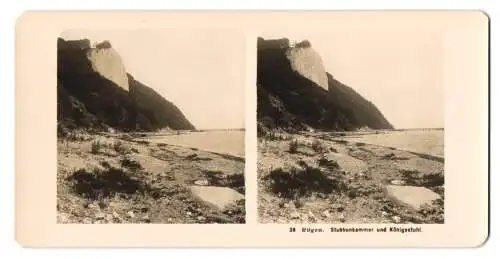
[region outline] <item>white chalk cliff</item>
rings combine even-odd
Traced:
[[[299,43],[290,47],[287,51],[287,57],[290,61],[290,64],[293,70],[297,72],[306,78],[314,82],[319,86],[328,91],[328,80],[326,72],[320,55],[311,47],[309,43],[303,44]]]
[[[98,44],[93,48],[89,48],[87,51],[87,57],[90,62],[93,71],[99,74],[105,78],[111,81],[128,92],[129,88],[127,73],[125,67],[119,54],[113,49],[109,43],[105,41],[105,42]]]

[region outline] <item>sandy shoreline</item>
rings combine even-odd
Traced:
[[[213,131],[191,132],[185,132],[181,134],[157,135],[148,136],[140,138],[155,143],[163,143],[183,147],[192,147],[200,150],[217,153],[229,155],[241,158],[245,158],[245,136],[243,131]]]
[[[440,129],[408,129],[404,130],[387,130],[365,131],[341,132],[309,133],[302,133],[300,134],[330,140],[344,140],[355,143],[362,143],[381,146],[381,147],[394,148],[399,149],[397,150],[412,152],[418,154],[432,156],[437,158],[444,159],[444,130]]]
[[[58,223],[176,223],[186,224],[209,223],[245,223],[244,195],[245,191],[244,174],[244,160],[230,156],[204,151],[194,148],[155,143],[139,138],[133,138],[131,134],[93,135],[82,133],[71,133],[68,137],[58,139],[57,205]],[[223,200],[223,207],[220,202],[205,199],[205,192],[224,191],[232,200]]]
[[[353,138],[334,136],[330,133],[324,134],[279,134],[275,133],[259,139],[258,148],[259,156],[258,167],[259,195],[258,214],[260,223],[390,223],[444,223],[444,162],[391,147],[361,143]]]

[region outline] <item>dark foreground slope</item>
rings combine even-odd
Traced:
[[[322,130],[353,130],[365,127],[376,129],[392,129],[392,126],[375,106],[352,89],[335,80],[331,75],[327,73],[328,90],[310,79],[316,77],[318,73],[317,69],[324,70],[322,62],[312,48],[310,43],[300,43],[294,47],[289,47],[289,39],[266,40],[258,38],[258,65],[257,72],[258,116],[259,130],[270,128],[297,129],[302,130],[310,127]],[[303,66],[299,69],[294,69],[302,64],[313,64],[315,68],[308,69]]]
[[[76,41],[66,41],[58,38],[58,71],[57,75],[58,121],[59,129],[86,128],[84,129],[104,130],[110,127],[122,131],[149,131],[168,127],[172,129],[194,129],[193,125],[187,120],[179,109],[151,89],[123,73],[124,68],[117,53],[112,50],[110,44],[99,49],[91,48],[88,40]]]

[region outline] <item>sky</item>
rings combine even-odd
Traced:
[[[221,29],[188,30],[164,29],[112,31],[102,31],[78,29],[64,31],[60,37],[69,40],[86,38],[98,42],[108,40],[121,57],[126,69],[135,79],[159,92],[163,97],[172,102],[179,108],[190,122],[198,129],[245,128],[245,59],[246,51],[244,35],[235,30],[229,31]]]
[[[346,22],[331,23],[323,27],[310,26],[306,27],[290,26],[264,30],[258,35],[266,39],[287,37],[292,40],[309,40],[314,48],[320,55],[326,70],[338,80],[351,87],[364,97],[375,104],[395,128],[427,128],[444,127],[443,46],[443,32],[435,29],[433,24],[423,25],[423,22],[414,20],[413,25],[394,20],[377,23],[372,18],[360,23]],[[151,87],[178,106],[188,119],[199,129],[222,128],[244,128],[246,53],[245,35],[235,30],[211,29],[190,30],[156,29],[155,30],[119,31],[71,30],[63,33],[62,37],[66,39],[88,38],[95,41],[108,40],[121,56],[127,71],[139,81]]]
[[[266,39],[287,37],[291,40],[300,41],[306,39],[310,41],[313,49],[318,52],[321,57],[326,70],[338,80],[354,89],[365,98],[374,103],[395,128],[439,128],[444,127],[443,46],[442,33],[429,27],[416,27],[402,26],[394,20],[393,25],[387,24],[383,26],[372,25],[368,23],[352,27],[340,25],[317,29],[311,28],[275,29],[265,31],[259,35]]]

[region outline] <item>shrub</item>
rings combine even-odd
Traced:
[[[126,141],[132,141],[133,139],[133,135],[132,137],[130,133],[130,135],[128,134],[126,135],[121,136],[121,140],[122,139]]]
[[[136,142],[139,144],[145,145],[149,145],[151,142],[144,140],[140,140]]]
[[[299,145],[298,141],[295,139],[289,142],[289,152],[292,153],[296,153]]]
[[[110,48],[112,47],[110,42],[106,40],[102,42],[95,45],[97,46],[94,47],[99,48]]]
[[[321,141],[317,140],[314,140],[311,145],[311,148],[316,152],[321,152],[323,151],[323,147]]]
[[[307,40],[304,40],[300,42],[295,45],[298,48],[306,48],[311,47],[311,43]]]
[[[310,196],[314,193],[318,193],[329,194],[333,192],[340,192],[345,191],[346,185],[341,177],[335,176],[328,177],[320,168],[308,167],[303,168],[292,168],[288,170],[284,170],[283,168],[279,168],[272,171],[263,179],[269,181],[270,191],[284,198],[291,198],[297,200],[301,197],[306,197]]]
[[[325,167],[332,170],[336,170],[340,169],[340,168],[339,164],[335,161],[330,160],[324,157],[323,157],[318,160],[318,165],[322,167]]]
[[[123,143],[121,141],[117,140],[113,145],[113,148],[117,153],[122,154],[127,153],[128,150],[127,149]]]
[[[136,170],[141,169],[143,169],[142,165],[137,161],[131,159],[127,157],[123,157],[125,158],[122,158],[121,163],[122,167],[124,167],[130,169]]]
[[[99,140],[98,140],[91,142],[91,152],[92,154],[96,154],[100,152],[101,146],[101,144]]]

